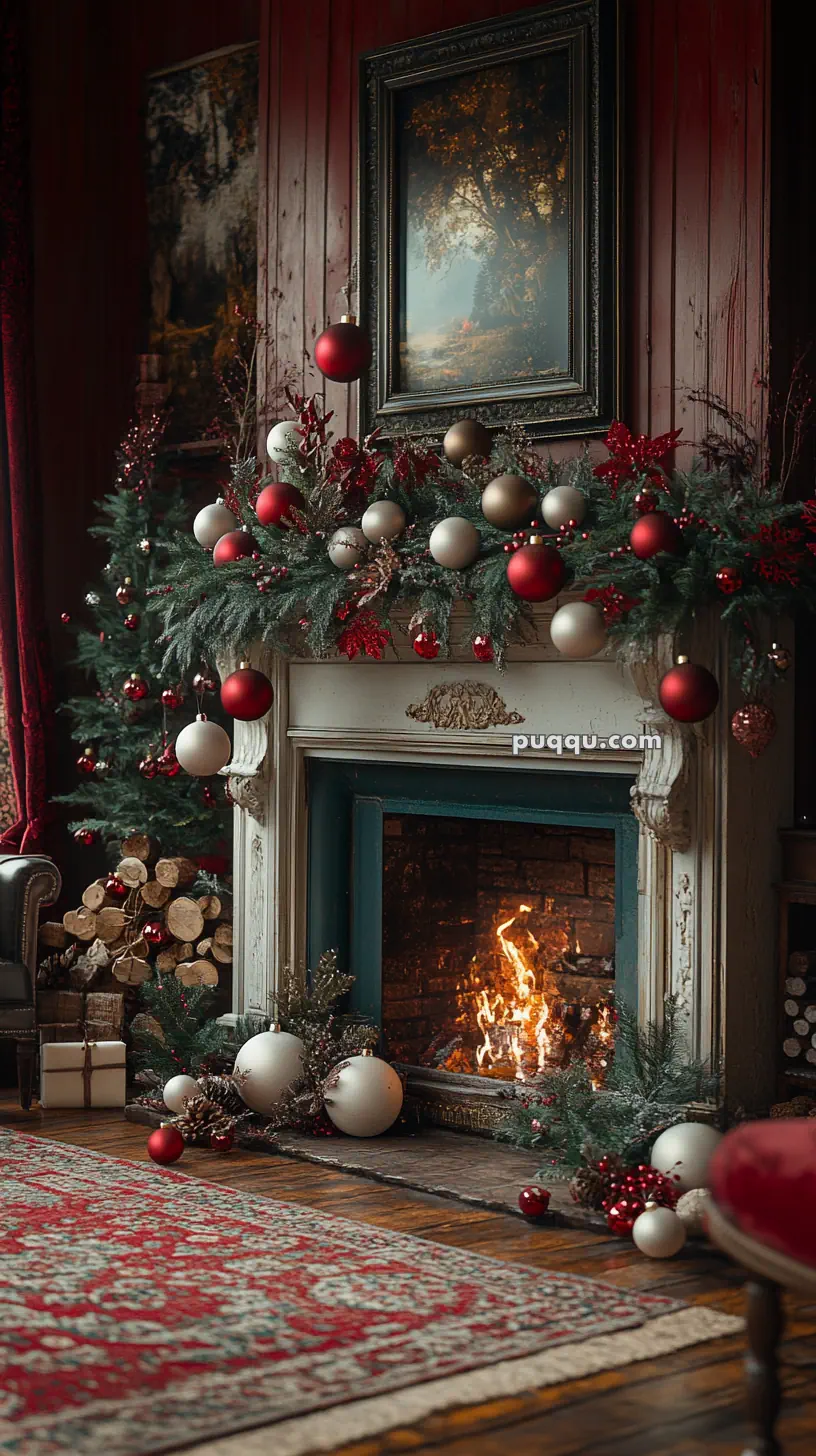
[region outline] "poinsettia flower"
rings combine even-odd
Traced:
[[[620,620],[623,616],[639,603],[639,599],[629,596],[613,585],[602,588],[592,588],[585,593],[584,601],[596,603],[600,607],[606,624],[609,625]]]
[[[614,421],[604,442],[612,457],[594,468],[595,477],[609,482],[611,495],[614,500],[622,482],[646,477],[661,488],[665,488],[659,464],[675,445],[682,431],[678,429],[653,438],[642,434],[634,436],[627,426],[619,421]]]
[[[785,584],[795,587],[799,585],[799,569],[804,558],[803,535],[801,528],[783,526],[775,521],[764,525],[750,539],[751,543],[761,545],[762,552],[757,561],[757,573],[765,580],[775,584]]]
[[[382,658],[384,648],[390,640],[390,631],[386,628],[382,627],[373,611],[362,611],[354,618],[338,637],[336,645],[338,650],[352,660],[359,654],[377,660]]]

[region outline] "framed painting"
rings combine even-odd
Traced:
[[[360,310],[373,342],[373,364],[360,388],[360,432],[380,428],[385,438],[421,434],[439,438],[453,421],[469,414],[498,429],[520,421],[534,438],[602,433],[619,411],[620,370],[619,319],[619,26],[616,0],[575,0],[467,26],[369,53],[360,62]]]
[[[146,120],[150,278],[150,352],[161,357],[173,411],[169,435],[174,442],[196,443],[205,437],[218,405],[217,371],[230,355],[236,308],[253,317],[256,311],[258,179],[258,46],[254,44],[224,49],[148,76]]]

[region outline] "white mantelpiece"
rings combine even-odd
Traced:
[[[273,680],[276,701],[266,721],[235,725],[234,757],[228,768],[235,808],[235,1011],[264,1010],[283,964],[303,964],[306,939],[306,759],[311,756],[367,761],[619,773],[638,773],[631,801],[639,822],[639,1005],[642,1018],[658,1016],[666,993],[676,993],[686,1013],[690,1046],[696,1055],[723,1057],[729,1102],[749,1106],[761,1104],[773,1092],[777,828],[791,822],[792,778],[790,686],[779,693],[777,738],[755,763],[733,741],[727,727],[735,706],[727,687],[716,715],[697,729],[673,723],[655,705],[656,683],[672,661],[672,642],[661,640],[655,659],[625,667],[610,658],[571,662],[556,656],[543,629],[540,643],[517,649],[504,672],[474,662],[466,642],[447,660],[421,664],[410,651],[383,662],[287,660],[260,652],[253,659]],[[631,734],[660,733],[662,747],[618,753],[586,752],[578,758],[541,750],[512,756],[512,734]],[[426,699],[432,689],[451,686],[455,697],[453,726],[435,726]],[[463,719],[482,722],[492,692],[521,720],[484,727],[460,726]],[[704,657],[726,684],[725,651],[710,639]]]

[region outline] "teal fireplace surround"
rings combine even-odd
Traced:
[[[340,965],[355,974],[351,1008],[381,1026],[383,817],[394,814],[510,820],[575,828],[600,827],[615,830],[615,996],[633,1007],[637,1005],[637,892],[638,826],[630,807],[631,775],[466,768],[448,768],[311,758],[306,761],[309,820],[307,912],[307,954],[310,967],[327,948],[337,948]]]

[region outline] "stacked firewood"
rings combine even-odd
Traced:
[[[83,893],[81,906],[65,914],[62,922],[45,923],[40,929],[40,946],[49,951],[69,951],[71,985],[84,991],[104,979],[134,988],[158,974],[173,974],[186,985],[217,986],[220,966],[231,965],[233,936],[229,906],[217,894],[195,895],[191,889],[200,872],[193,862],[183,857],[161,858],[147,835],[133,835],[122,843],[122,858],[111,876],[95,880]]]
[[[793,952],[788,959],[784,1006],[785,1026],[783,1045],[783,1052],[790,1062],[802,1060],[812,1066],[816,1065],[816,952]]]

